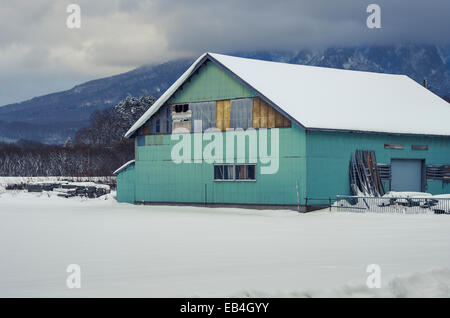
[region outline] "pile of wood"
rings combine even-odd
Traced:
[[[351,189],[354,195],[377,196],[381,196],[385,193],[377,167],[375,152],[367,150],[357,150],[352,156],[350,163],[350,179]]]
[[[35,183],[31,183],[27,185],[28,192],[33,192],[52,191],[56,192],[58,196],[64,197],[68,198],[69,197],[79,196],[91,198],[95,198],[110,193],[110,188],[108,185],[98,184],[91,182],[37,182]]]

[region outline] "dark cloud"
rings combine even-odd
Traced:
[[[379,0],[364,1],[356,0],[287,0],[283,1],[237,0],[218,1],[206,0],[86,0],[72,1],[32,0],[3,0],[0,6],[0,105],[69,87],[80,81],[110,75],[128,70],[143,64],[156,63],[179,57],[197,55],[205,51],[217,51],[224,52],[248,50],[295,50],[306,47],[347,46],[378,44],[393,44],[402,42],[444,44],[449,43],[450,18],[450,1],[446,0]],[[70,30],[65,27],[66,6],[74,1],[81,6],[82,26],[81,30]],[[366,6],[371,3],[380,4],[382,28],[375,30],[366,28]]]

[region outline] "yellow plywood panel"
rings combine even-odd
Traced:
[[[224,130],[228,128],[230,128],[230,100],[222,100],[216,102],[216,128],[220,130]]]
[[[260,99],[258,98],[253,98],[252,117],[252,127],[255,128],[260,128]]]
[[[268,124],[268,111],[269,107],[264,101],[260,100],[260,128],[267,128]]]
[[[275,117],[275,127],[283,127],[283,116],[278,112],[276,112]]]
[[[224,130],[228,128],[230,128],[230,100],[225,100],[224,103],[224,112],[223,110],[224,116]]]
[[[285,117],[280,113],[269,105],[266,102],[259,98],[253,98],[252,117],[252,128],[272,128],[279,127],[277,128],[287,127],[291,127],[291,121]]]
[[[275,126],[275,121],[276,111],[272,107],[268,106],[268,120],[267,122],[268,128],[274,128]]]

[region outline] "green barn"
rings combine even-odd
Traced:
[[[327,198],[352,194],[349,175],[349,163],[355,151],[363,149],[375,152],[381,181],[385,191],[412,191],[439,194],[450,193],[450,104],[406,76],[334,69],[255,60],[210,53],[205,53],[171,86],[129,130],[125,136],[135,140],[135,158],[115,171],[117,178],[117,198],[118,202],[141,203],[270,206],[304,206],[307,198]]]

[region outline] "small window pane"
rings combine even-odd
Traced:
[[[256,171],[255,167],[257,166],[253,165],[246,166],[248,167],[248,179],[252,180],[256,180],[255,173],[255,169]]]
[[[214,167],[214,179],[217,180],[223,180],[223,166],[221,165],[217,165],[215,166]]]
[[[224,166],[224,178],[222,179],[227,180],[232,180],[234,179],[233,172],[233,166],[231,165],[228,165]]]
[[[236,180],[255,180],[255,165],[236,165],[235,168]]]

